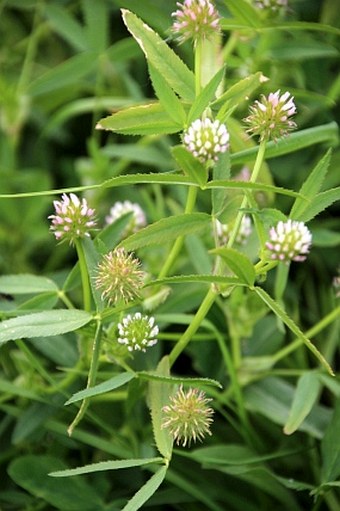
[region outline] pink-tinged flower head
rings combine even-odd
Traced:
[[[97,268],[97,273],[94,286],[102,292],[102,299],[108,302],[109,306],[121,302],[127,303],[136,299],[140,298],[140,292],[144,282],[145,274],[140,268],[140,261],[131,254],[129,254],[122,248],[118,248],[105,255]]]
[[[271,228],[269,233],[270,239],[266,242],[266,246],[271,254],[271,259],[287,262],[292,261],[304,261],[309,251],[312,241],[312,237],[311,233],[304,223],[289,219],[288,221],[284,222],[280,221],[276,226]]]
[[[162,428],[166,428],[178,445],[182,443],[183,447],[190,445],[192,441],[196,442],[197,440],[202,441],[206,434],[211,435],[210,426],[213,421],[212,417],[215,411],[207,405],[212,400],[205,397],[205,392],[190,388],[186,393],[181,385],[179,389],[173,396],[170,396],[170,404],[163,407],[163,417]]]
[[[123,201],[125,202],[118,201],[111,207],[109,215],[105,219],[107,224],[111,224],[120,218],[128,213],[132,213],[131,219],[125,229],[123,235],[125,236],[131,233],[136,232],[142,228],[146,225],[146,217],[144,212],[138,203],[133,203],[128,200]]]
[[[175,19],[172,26],[172,31],[177,35],[180,42],[191,39],[195,42],[200,39],[208,38],[213,34],[219,31],[219,23],[220,17],[213,3],[209,0],[184,0],[184,3],[177,2],[176,4],[178,8],[172,15]]]
[[[296,113],[296,107],[293,98],[288,91],[281,95],[279,89],[275,93],[271,93],[267,96],[261,95],[261,101],[256,100],[254,104],[250,108],[250,115],[243,120],[248,126],[247,132],[253,135],[259,135],[261,140],[267,140],[271,139],[276,140],[281,137],[287,136],[290,131],[296,128],[296,123],[289,118]]]
[[[71,193],[70,195],[64,194],[62,196],[62,200],[53,202],[55,210],[55,214],[49,216],[48,218],[51,219],[51,231],[53,231],[57,240],[64,241],[68,240],[71,245],[74,244],[75,240],[81,238],[90,236],[89,230],[95,227],[96,223],[95,218],[95,210],[88,207],[86,199],[84,197],[81,201],[75,194]]]
[[[217,120],[213,121],[208,118],[201,120],[199,119],[195,120],[183,134],[183,142],[186,149],[192,153],[201,163],[205,163],[218,160],[219,154],[226,152],[229,146],[229,134],[225,125],[221,123]]]
[[[153,317],[143,316],[138,312],[131,316],[130,314],[123,318],[123,319],[118,325],[118,330],[119,334],[118,341],[121,344],[125,345],[130,352],[135,351],[140,351],[145,352],[146,348],[154,346],[157,342],[157,336],[159,332],[159,328],[155,324],[155,320]]]

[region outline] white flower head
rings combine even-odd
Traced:
[[[200,119],[195,120],[183,134],[183,142],[185,147],[189,151],[202,163],[213,162],[217,161],[220,153],[226,152],[229,146],[229,134],[226,126],[217,120],[213,121],[208,118],[202,120]]]
[[[281,137],[287,136],[289,132],[296,128],[296,123],[289,118],[296,113],[296,107],[293,98],[288,91],[281,95],[279,89],[275,93],[271,93],[267,96],[261,95],[261,101],[256,100],[254,104],[250,108],[250,115],[243,120],[248,126],[247,132],[253,135],[259,135],[261,140],[276,140]]]
[[[177,2],[176,4],[178,8],[172,15],[175,19],[172,26],[172,32],[178,36],[178,39],[181,43],[191,38],[195,43],[200,39],[210,38],[214,33],[219,32],[219,24],[220,16],[214,5],[214,3],[209,0],[184,0],[183,3]]]
[[[118,201],[111,207],[109,215],[107,215],[105,219],[107,224],[111,224],[126,214],[132,212],[132,217],[125,230],[123,235],[136,232],[142,228],[146,225],[146,217],[144,212],[140,205],[136,203],[132,203],[129,199],[122,202]]]
[[[51,223],[50,230],[54,232],[56,239],[62,241],[68,241],[72,246],[77,238],[90,237],[89,230],[95,227],[96,223],[95,218],[95,209],[89,208],[85,197],[81,201],[76,194],[70,193],[71,195],[63,194],[61,200],[56,200],[53,202],[55,210],[55,214],[49,216],[48,219],[51,219]]]
[[[276,12],[283,8],[286,8],[288,4],[288,0],[254,0],[254,3],[256,7],[260,9],[265,10]]]
[[[123,318],[122,322],[118,323],[118,330],[119,334],[118,341],[121,344],[126,345],[128,351],[140,351],[145,352],[147,348],[154,346],[157,342],[157,336],[159,332],[159,328],[155,324],[155,320],[153,317],[143,316],[138,312],[131,316],[130,314]]]
[[[252,232],[252,225],[251,218],[247,215],[243,215],[241,222],[235,241],[241,245],[245,245],[248,239]],[[226,244],[232,231],[232,224],[224,224],[219,221],[216,218],[215,223],[215,227],[217,236],[223,244]]]
[[[271,259],[287,262],[292,261],[304,261],[309,252],[312,241],[312,237],[311,233],[304,223],[289,219],[289,220],[285,222],[281,221],[274,227],[271,228],[269,233],[270,237],[269,241],[266,242],[266,246],[270,252]]]

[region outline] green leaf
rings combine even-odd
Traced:
[[[187,124],[189,125],[195,120],[200,118],[205,109],[208,107],[215,96],[217,89],[221,82],[224,75],[225,69],[224,67],[219,70],[202,90],[193,103],[188,115]]]
[[[221,384],[216,380],[210,378],[178,377],[160,375],[154,372],[139,371],[138,375],[139,377],[150,381],[157,381],[166,383],[171,384],[187,384],[200,386],[204,385],[217,387],[221,389],[223,388]]]
[[[160,103],[149,103],[128,108],[120,111],[112,115],[99,120],[96,126],[97,129],[101,129],[108,130],[127,135],[153,135],[177,133],[182,130],[182,126],[180,122],[174,121],[164,109]]]
[[[304,222],[308,222],[314,218],[320,213],[335,202],[340,200],[340,186],[320,193],[315,197],[313,201],[300,215],[300,220]]]
[[[70,15],[69,11],[60,5],[52,3],[48,5],[44,5],[44,13],[53,29],[78,51],[83,51],[89,48],[85,33],[82,26],[76,19],[76,18]]]
[[[67,477],[80,475],[110,470],[115,470],[142,466],[153,463],[159,463],[163,462],[163,458],[156,457],[154,458],[136,459],[114,460],[104,461],[96,463],[90,464],[72,469],[68,469],[59,471],[50,472],[48,475],[52,477]]]
[[[225,180],[229,180],[230,176],[230,155],[229,150],[220,156],[217,162],[214,166],[213,171],[213,182],[217,182]],[[212,189],[212,209],[214,217],[219,215],[223,210],[226,197],[226,189]]]
[[[284,427],[284,434],[290,435],[296,431],[310,412],[318,397],[321,386],[319,376],[317,373],[310,371],[304,374],[299,378],[288,419]]]
[[[326,154],[322,159],[316,166],[301,187],[300,192],[302,195],[310,200],[310,203],[300,198],[296,199],[291,209],[289,217],[296,220],[300,220],[301,216],[306,209],[314,199],[321,187],[325,177],[328,170],[329,165],[331,156],[331,149]]]
[[[313,247],[334,247],[340,245],[340,233],[332,231],[328,229],[318,228],[313,227],[312,231],[313,239]]]
[[[308,147],[313,146],[318,143],[326,142],[331,145],[337,145],[338,141],[338,126],[336,122],[332,122],[327,124],[299,131],[291,134],[287,137],[280,139],[276,142],[271,141],[267,143],[265,157],[268,159],[280,156]],[[242,164],[248,161],[254,160],[259,149],[256,146],[231,155],[231,160],[233,164]]]
[[[150,381],[149,385],[148,402],[152,419],[153,433],[158,450],[167,460],[171,460],[173,440],[169,433],[162,426],[162,410],[164,406],[168,404],[171,386],[167,383],[159,381]],[[157,367],[156,375],[166,377],[170,377],[170,370],[169,359],[167,356],[162,358]]]
[[[140,489],[124,507],[121,511],[136,511],[141,508],[146,501],[154,494],[161,484],[165,478],[167,471],[167,467],[165,466],[159,469]]]
[[[12,275],[0,276],[0,291],[1,293],[17,295],[24,294],[32,294],[49,292],[53,292],[57,293],[58,289],[57,285],[51,279],[41,276],[34,275],[28,274],[19,274],[17,275]]]
[[[164,284],[181,284],[190,282],[195,283],[217,284],[222,285],[238,285],[243,286],[249,284],[241,280],[236,277],[223,276],[219,275],[212,275],[214,274],[204,275],[200,274],[196,275],[182,275],[167,277],[161,279],[157,279],[151,282],[146,284],[146,287],[155,285]]]
[[[79,391],[72,395],[72,397],[65,402],[65,406],[75,402],[109,392],[124,385],[137,376],[131,372],[124,372],[113,377],[106,381],[92,387]]]
[[[225,0],[225,3],[228,9],[235,18],[243,24],[243,23],[250,28],[261,27],[262,24],[258,13],[254,7],[244,0]]]
[[[81,310],[70,310],[58,309],[60,310],[45,311],[22,316],[3,321],[0,325],[0,345],[10,340],[14,340],[23,338],[42,337],[52,336],[73,331],[83,326],[92,320],[92,314]]]
[[[186,119],[186,114],[181,102],[177,96],[173,91],[166,81],[163,76],[154,66],[149,63],[149,72],[150,76],[156,95],[160,101],[160,103],[164,109],[171,118],[176,124],[180,124],[184,126]]]
[[[100,53],[104,52],[108,44],[109,37],[108,34],[109,23],[108,22],[110,14],[109,11],[109,6],[106,0],[98,0],[94,3],[93,0],[81,0],[86,22],[86,38],[92,49]]]
[[[335,407],[331,421],[321,442],[322,464],[321,477],[323,484],[338,479],[340,474],[340,444],[339,440],[340,422],[340,399],[338,399]]]
[[[176,146],[172,147],[172,154],[179,166],[184,172],[185,174],[202,187],[207,183],[208,177],[208,172],[204,165],[187,150],[181,145]]]
[[[148,62],[158,70],[173,90],[185,101],[193,101],[195,96],[195,86],[194,75],[175,53],[169,47],[158,34],[154,32],[151,28],[135,15],[126,9],[122,9],[122,14],[123,20],[129,31],[135,39],[143,51]]]
[[[92,72],[97,64],[97,54],[93,52],[83,52],[72,57],[46,72],[38,78],[32,81],[29,85],[29,94],[34,97],[39,95],[51,93],[66,86],[74,85],[74,87],[78,87],[82,77]]]
[[[201,231],[210,226],[211,219],[209,214],[201,213],[193,213],[191,214],[182,214],[161,219],[130,236],[121,242],[118,247],[122,246],[129,251],[154,244],[161,245],[170,242],[180,236],[184,236],[192,233]]]
[[[241,281],[250,286],[253,286],[255,281],[256,276],[254,268],[251,262],[246,255],[234,249],[224,247],[220,248],[214,249],[210,252],[220,256],[236,276],[237,275]]]
[[[287,314],[281,306],[272,298],[262,288],[256,287],[255,286],[254,290],[258,295],[276,315],[276,316],[280,318],[287,327],[300,339],[322,364],[330,374],[334,376],[334,372],[324,357],[312,343],[303,333],[300,329],[295,323]]]
[[[212,109],[221,108],[216,117],[223,123],[224,121],[225,114],[231,106],[237,105],[241,102],[246,100],[254,91],[257,88],[262,84],[268,80],[260,71],[241,80],[233,85],[229,88],[211,104]]]
[[[106,507],[101,498],[95,490],[93,485],[88,484],[85,480],[78,479],[58,481],[47,476],[51,470],[56,468],[61,470],[65,468],[64,464],[58,457],[27,455],[15,458],[9,466],[8,472],[13,481],[18,485],[26,490],[42,502],[50,504],[53,509],[57,509],[63,511],[79,511],[80,508],[84,511],[104,511]]]

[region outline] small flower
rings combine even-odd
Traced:
[[[256,100],[253,106],[250,107],[250,115],[244,120],[249,127],[246,131],[252,135],[259,135],[261,140],[267,140],[271,139],[276,140],[281,137],[287,136],[290,131],[296,128],[296,123],[288,118],[296,113],[296,109],[293,98],[288,91],[280,96],[280,89],[274,93],[270,93],[268,97],[261,95],[261,102]]]
[[[255,0],[254,3],[256,7],[260,9],[267,10],[275,12],[280,10],[282,8],[286,8],[288,4],[288,0]]]
[[[75,194],[71,193],[70,195],[64,194],[62,196],[62,200],[53,202],[55,210],[55,214],[49,216],[48,219],[51,219],[51,225],[50,230],[53,231],[57,240],[65,241],[68,240],[71,245],[76,241],[74,240],[85,237],[91,237],[88,231],[96,225],[95,216],[95,210],[88,207],[86,199],[84,197],[81,201]]]
[[[144,277],[144,272],[140,270],[140,261],[131,254],[127,254],[124,248],[118,248],[104,255],[102,262],[97,266],[97,275],[95,281],[95,285],[97,289],[102,290],[102,299],[107,301],[109,305],[121,302],[127,303],[135,299],[140,298],[140,291],[143,285]]]
[[[202,441],[206,433],[211,436],[210,426],[213,421],[212,417],[215,410],[207,406],[211,399],[205,397],[205,392],[190,388],[186,393],[181,385],[176,394],[170,397],[170,404],[162,408],[164,415],[164,419],[162,423],[162,428],[167,428],[178,445],[182,444],[184,447],[192,441],[196,442],[196,440]]]
[[[252,227],[251,218],[245,214],[242,218],[240,226],[235,240],[238,244],[242,245],[246,244],[247,240],[252,232]],[[223,244],[227,244],[233,226],[229,224],[224,224],[219,221],[216,218],[215,223],[216,233],[218,238],[220,239]]]
[[[130,212],[132,213],[132,217],[125,229],[123,235],[126,236],[127,234],[136,232],[140,229],[146,225],[146,217],[144,212],[139,204],[130,202],[128,199],[123,202],[117,201],[110,210],[110,214],[105,218],[107,224],[111,224],[113,223],[124,215]]]
[[[183,134],[183,141],[186,149],[192,153],[201,163],[205,163],[218,160],[218,155],[227,151],[229,144],[229,134],[225,125],[221,123],[217,120],[213,121],[207,117],[205,120],[196,119]]]
[[[310,248],[312,240],[312,235],[304,223],[289,219],[286,223],[281,221],[275,226],[270,229],[270,240],[266,242],[266,247],[271,251],[271,259],[287,262],[292,261],[303,261],[305,260]]]
[[[219,23],[220,17],[213,3],[209,0],[184,0],[184,3],[176,2],[178,9],[171,14],[175,19],[171,30],[177,35],[180,42],[183,42],[189,39],[193,39],[196,43],[197,40],[211,37],[213,33],[219,32]]]
[[[128,351],[141,351],[145,352],[147,347],[153,347],[157,342],[156,336],[157,336],[159,332],[158,326],[154,324],[155,320],[153,317],[143,316],[138,312],[132,316],[130,314],[123,318],[122,322],[118,324],[118,331],[119,333],[118,342],[127,346]]]

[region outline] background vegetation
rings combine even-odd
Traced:
[[[149,224],[184,211],[186,187],[153,183],[95,188],[108,179],[140,173],[166,173],[176,167],[170,148],[180,141],[178,134],[132,136],[94,129],[98,121],[108,114],[155,97],[144,55],[123,24],[120,8],[130,9],[163,37],[190,68],[194,67],[191,43],[178,46],[169,33],[175,1],[99,0],[3,0],[0,4],[0,268],[1,276],[31,274],[50,278],[62,289],[76,261],[76,253],[67,244],[57,245],[46,217],[53,212],[52,200],[64,190],[89,187],[83,194],[96,210],[100,228],[111,206],[118,200],[130,199],[142,205]],[[209,395],[214,398],[215,420],[204,447],[176,448],[164,482],[144,506],[155,509],[194,510],[325,510],[338,511],[340,504],[339,482],[340,468],[340,381],[324,372],[305,346],[279,357],[272,368],[265,364],[295,338],[262,302],[239,288],[226,300],[216,301],[201,329],[173,367],[173,375],[217,379],[224,389],[210,388]],[[2,345],[0,355],[0,510],[120,510],[156,470],[153,464],[62,479],[48,477],[49,472],[112,459],[151,458],[157,455],[146,399],[147,381],[132,379],[127,385],[94,397],[81,423],[69,438],[67,431],[80,403],[64,406],[65,400],[86,386],[87,368],[80,367],[76,336],[73,332],[44,339],[15,340]],[[336,122],[339,118],[339,3],[333,0],[292,0],[284,19],[285,29],[254,30],[228,0],[216,2],[219,11],[230,23],[224,32],[225,90],[258,70],[270,79],[237,103],[230,125],[237,132],[240,120],[246,116],[250,101],[269,91],[288,90],[296,97],[298,131],[315,128],[303,143],[280,152],[277,147],[267,159],[262,178],[266,183],[298,191],[329,148],[333,150],[321,191],[340,187],[340,157]],[[310,223],[314,246],[305,264],[293,264],[282,302],[290,316],[310,337],[336,372],[339,355],[339,310],[333,281],[339,270],[339,203],[331,200]],[[169,353],[202,301],[207,286],[188,282],[171,286],[169,297],[152,311],[161,328],[158,344],[147,357],[134,359],[135,370],[152,370],[165,353]],[[28,293],[0,277],[0,312],[3,319],[60,307],[57,294],[49,289]],[[211,233],[189,235],[171,274],[210,273],[212,258],[208,251],[213,245]],[[236,371],[253,440],[248,442],[226,366],[215,338],[220,335],[229,343],[238,338],[243,357]],[[162,243],[137,250],[148,273],[158,276],[170,247]],[[288,213],[294,198],[261,190],[256,197],[261,207]],[[102,383],[120,373],[120,367],[102,354],[97,381]],[[235,137],[230,152],[237,155],[231,168],[233,178],[250,160],[242,153],[248,146],[238,146]],[[211,195],[199,192],[197,211],[210,212]],[[81,304],[81,291],[76,281],[67,288],[75,304]],[[272,294],[276,285],[270,273],[264,287]],[[93,337],[92,325],[86,325],[81,335]],[[122,222],[115,233],[118,241],[125,226]],[[312,23],[297,28],[296,21]],[[38,195],[30,192],[59,191]],[[263,20],[264,26],[275,21]]]

